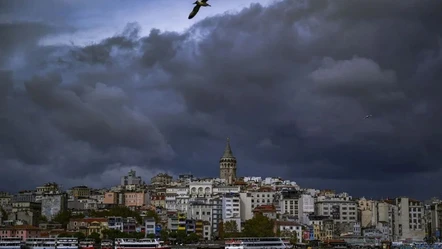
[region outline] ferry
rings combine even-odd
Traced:
[[[78,239],[73,237],[58,237],[56,240],[56,248],[59,249],[78,249]]]
[[[25,242],[25,248],[32,249],[55,249],[56,247],[56,238],[27,238]]]
[[[3,237],[5,238],[0,238],[0,249],[20,249],[21,247],[22,239],[19,237]]]
[[[113,241],[111,240],[102,240],[101,243],[101,249],[113,249]]]
[[[139,239],[125,238],[116,238],[115,240],[115,244],[114,249],[146,249],[150,248],[165,249],[171,249],[171,247],[166,246],[158,240],[154,239],[143,239],[137,240]]]
[[[84,239],[86,240],[81,240],[79,243],[79,249],[94,249],[95,240],[91,239]]]
[[[286,249],[291,248],[289,245],[284,242],[282,238],[273,237],[269,237],[257,238],[252,237],[250,238],[235,238],[227,239],[225,243],[225,249],[262,249],[266,248],[279,249]]]

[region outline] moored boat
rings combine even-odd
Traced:
[[[154,248],[159,249],[170,249],[170,247],[165,245],[158,240],[154,239],[142,239],[122,238],[116,238],[115,241],[114,249],[150,249]]]
[[[4,238],[0,238],[0,249],[19,249],[21,248],[22,240],[20,237],[2,237]]]
[[[78,239],[73,237],[58,237],[56,240],[56,249],[78,249]]]
[[[259,238],[251,237],[249,238],[235,238],[227,239],[225,243],[225,249],[247,249],[251,248],[256,249],[266,248],[281,249],[286,249],[291,247],[280,238],[271,237],[267,237]]]
[[[111,240],[102,240],[100,245],[101,247],[101,249],[113,249],[113,241]]]
[[[27,238],[25,242],[25,247],[29,249],[55,249],[56,247],[56,238]]]
[[[84,239],[86,240],[81,240],[79,243],[79,249],[94,249],[95,241],[91,239]]]

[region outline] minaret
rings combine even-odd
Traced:
[[[230,144],[230,140],[231,139],[227,138],[227,141],[223,156],[221,157],[220,162],[220,177],[221,179],[225,179],[227,184],[231,184],[235,182],[236,178],[236,163],[237,163],[236,159],[233,155]]]

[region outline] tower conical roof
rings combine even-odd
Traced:
[[[227,138],[227,141],[223,156],[221,157],[224,158],[236,158],[233,155],[230,144],[230,138]]]

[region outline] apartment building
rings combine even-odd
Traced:
[[[261,191],[257,192],[250,192],[240,193],[240,206],[241,220],[244,221],[248,220],[253,218],[253,210],[257,207],[263,205],[269,205],[274,204],[274,203],[276,192],[272,191]]]
[[[239,193],[234,193],[236,194],[226,194],[222,196],[222,212],[223,222],[234,221],[237,225],[238,232],[239,231],[241,231],[241,226],[240,197]]]
[[[397,207],[397,217],[395,225],[395,230],[397,235],[399,239],[404,240],[408,239],[411,240],[422,240],[425,236],[425,226],[423,216],[424,218],[424,206],[423,202],[405,197],[395,198],[394,202]]]
[[[346,194],[341,194],[339,195],[328,195],[318,196],[315,201],[315,214],[321,216],[327,216],[333,219],[334,223],[335,235],[338,235],[348,233],[353,233],[355,224],[356,226],[358,216],[357,203],[352,198]]]

